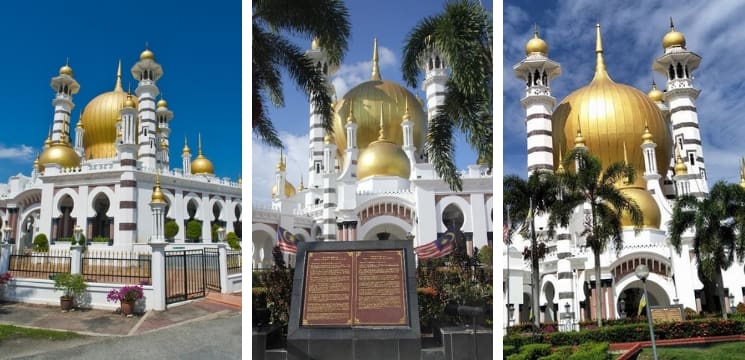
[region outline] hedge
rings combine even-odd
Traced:
[[[549,344],[530,344],[522,347],[519,353],[510,355],[505,359],[510,360],[536,360],[543,356],[550,355],[551,345]]]

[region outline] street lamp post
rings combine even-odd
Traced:
[[[626,318],[626,314],[625,310],[626,306],[625,300],[622,298],[621,297],[619,304],[620,309],[619,314],[619,315],[621,319],[625,319]]]
[[[514,313],[515,307],[514,309],[514,304],[510,303],[507,304],[508,319],[507,323],[507,327],[511,326],[513,315],[514,317]]]
[[[653,326],[651,316],[650,305],[651,305],[648,297],[646,284],[646,280],[649,274],[649,268],[645,265],[640,265],[636,267],[635,272],[636,276],[641,280],[643,284],[644,294],[644,298],[647,302],[646,309],[647,320],[649,328],[654,360],[658,359],[656,348]]]
[[[4,244],[9,242],[10,240],[10,234],[12,230],[6,222],[6,223],[3,229],[2,230],[4,234],[2,242]]]
[[[219,227],[216,231],[217,233],[218,239],[221,243],[225,241],[225,230],[223,227]]]
[[[81,240],[81,236],[83,231],[80,225],[76,225],[73,231],[74,233],[75,240],[76,244],[83,246],[85,246],[85,244],[81,244],[80,242]]]

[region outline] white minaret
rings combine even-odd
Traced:
[[[337,176],[335,166],[336,161],[335,157],[336,153],[336,148],[333,136],[327,135],[324,139],[323,157],[324,161],[324,170],[323,183],[321,187],[323,191],[322,199],[323,203],[322,218],[322,239],[325,241],[333,241],[337,240],[337,224],[336,219],[337,197],[337,189],[336,182]]]
[[[449,75],[444,57],[436,49],[430,49],[427,55],[422,57],[419,66],[423,71],[425,75],[421,85],[425,93],[427,113],[427,119],[428,123],[436,115],[437,107],[444,104],[446,85]],[[421,136],[425,136],[426,131],[423,131]],[[420,142],[424,145],[424,140]],[[426,149],[422,149],[423,154]]]
[[[158,120],[158,126],[160,138],[160,153],[159,160],[160,158],[159,169],[162,171],[169,171],[170,167],[169,151],[170,145],[170,141],[169,139],[171,130],[169,126],[170,121],[174,118],[174,114],[168,107],[167,101],[161,97],[157,104],[156,116]]]
[[[310,105],[309,132],[309,165],[308,188],[312,190],[323,185],[323,152],[325,132],[321,115],[317,113],[315,107],[311,101]],[[305,56],[309,58],[323,73],[326,80],[338,70],[338,67],[333,66],[329,63],[327,54],[321,47],[317,38],[312,41],[310,50],[306,51]],[[327,91],[333,97],[335,93],[333,85],[327,81]]]
[[[189,149],[186,136],[184,138],[184,147],[182,151],[182,160],[183,174],[186,175],[191,175],[191,156],[190,149]]]
[[[118,123],[119,132],[116,146],[119,157],[120,166],[123,171],[120,177],[120,182],[116,190],[121,203],[134,204],[137,200],[137,188],[136,179],[134,172],[137,166],[137,140],[136,125],[137,121],[135,105],[130,94],[123,103],[120,112],[120,119]],[[135,207],[131,206],[121,206],[117,218],[118,235],[115,241],[122,246],[130,246],[136,242],[137,238],[137,212]]]
[[[403,140],[403,145],[402,149],[408,157],[410,162],[411,172],[411,180],[416,176],[414,169],[415,170],[416,159],[415,154],[416,149],[414,141],[414,122],[411,120],[409,111],[408,98],[406,98],[405,103],[405,112],[403,116],[401,124],[402,128]]]
[[[155,62],[154,54],[147,48],[140,55],[140,60],[131,69],[132,76],[139,81],[135,92],[138,98],[138,116],[139,114],[138,139],[138,160],[143,168],[153,171],[156,169],[156,153],[159,148],[157,141],[156,127],[156,106],[155,99],[160,92],[155,82],[164,74],[161,65]]]
[[[646,182],[649,183],[653,181],[658,181],[661,177],[657,168],[656,157],[656,150],[657,144],[653,140],[653,136],[649,130],[648,126],[645,123],[645,128],[642,137],[642,142],[641,146],[643,154],[645,166],[645,171],[643,175]]]
[[[66,143],[70,143],[70,124],[71,112],[74,106],[71,96],[79,92],[80,87],[78,83],[73,77],[73,70],[67,63],[59,69],[59,75],[51,79],[50,87],[55,91],[55,98],[53,99],[54,113],[54,120],[52,130],[52,141],[56,143],[61,141]]]
[[[275,177],[275,186],[276,192],[273,196],[273,200],[276,202],[287,198],[287,194],[285,193],[286,177],[286,163],[283,154],[282,149],[281,149],[279,161],[276,166]]]
[[[358,126],[354,117],[353,110],[353,100],[350,98],[349,109],[349,114],[346,120],[345,126],[347,143],[345,159],[346,163],[344,165],[342,178],[345,180],[356,180],[356,172],[358,155],[357,138],[357,130]]]
[[[664,100],[669,108],[673,137],[675,146],[687,168],[687,177],[689,178],[690,194],[696,196],[702,196],[708,193],[708,189],[698,117],[695,103],[700,91],[693,86],[693,72],[700,64],[701,60],[700,56],[686,49],[686,40],[682,33],[675,30],[674,25],[671,18],[670,23],[670,31],[664,36],[663,41],[664,54],[656,59],[653,65],[653,69],[667,77],[666,90],[664,94]],[[677,159],[672,159],[671,168],[678,166]],[[675,169],[669,169],[675,174]]]
[[[75,132],[75,137],[74,148],[75,150],[81,158],[84,158],[84,135],[85,131],[84,127],[82,123],[82,113],[76,125]]]
[[[527,149],[528,157],[528,174],[538,170],[554,171],[553,157],[552,124],[551,116],[557,100],[551,96],[550,81],[561,74],[561,68],[559,64],[548,58],[548,46],[545,41],[539,38],[536,26],[534,30],[534,37],[526,43],[526,58],[513,67],[515,76],[525,81],[525,97],[520,101],[526,112]]]
[[[132,159],[135,159],[136,152],[137,138],[137,111],[135,107],[135,104],[130,95],[128,94],[125,101],[120,110],[120,135],[121,146],[119,148],[120,159],[123,152],[122,150],[131,150],[132,155]]]

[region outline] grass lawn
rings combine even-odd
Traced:
[[[657,347],[657,351],[659,360],[709,359],[724,360],[739,360],[745,358],[745,342],[729,342],[725,343],[718,343],[707,345],[684,347]],[[653,359],[653,355],[651,347],[645,348],[639,356],[637,360],[649,360]]]
[[[84,337],[76,333],[70,332],[48,330],[19,327],[12,325],[0,325],[0,344],[5,340],[21,338],[41,339],[58,341],[74,339]]]

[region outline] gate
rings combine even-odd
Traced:
[[[166,295],[166,305],[174,303],[198,298],[205,297],[207,289],[220,292],[219,252],[217,248],[203,248],[205,249],[191,250],[165,251]]]

